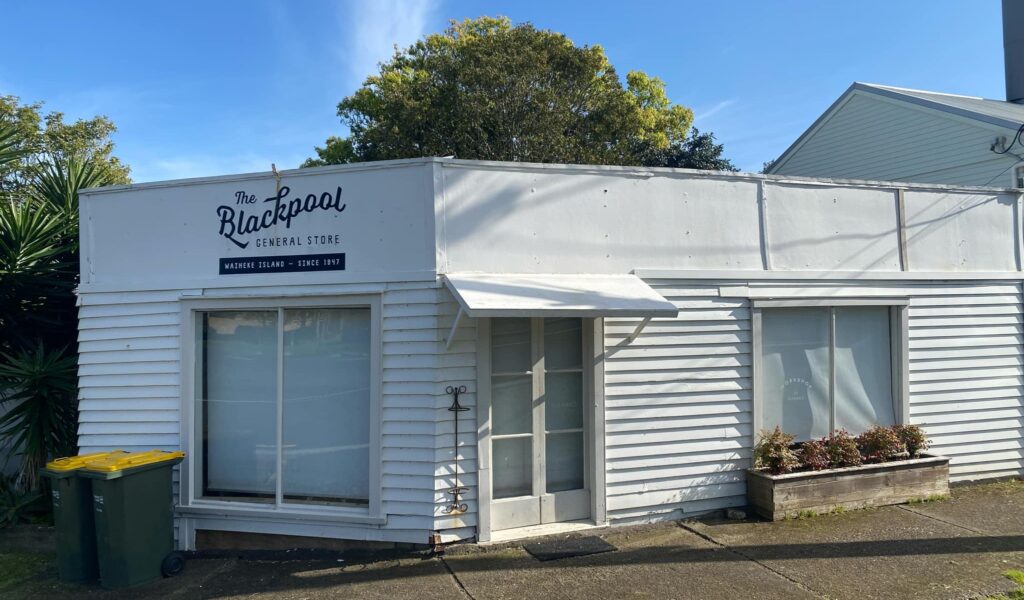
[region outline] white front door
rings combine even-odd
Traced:
[[[586,396],[589,389],[585,363],[584,322],[578,318],[496,318],[491,321],[490,353],[492,493],[491,528],[495,530],[590,518],[591,514],[590,482],[586,448],[589,434]]]

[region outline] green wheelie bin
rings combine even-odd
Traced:
[[[90,460],[98,460],[128,453],[121,451],[117,451],[60,458],[50,462],[41,470],[41,474],[50,479],[54,521],[56,532],[56,560],[60,581],[72,583],[91,582],[98,578],[91,486],[89,480],[77,476],[78,471]]]
[[[172,468],[183,459],[185,453],[153,450],[88,461],[78,474],[91,481],[92,505],[96,531],[95,539],[101,587],[112,589],[127,587],[144,583],[163,576],[177,575],[184,569],[184,555],[174,550],[173,523]]]

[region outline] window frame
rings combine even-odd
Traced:
[[[182,464],[178,508],[187,513],[244,515],[253,517],[284,516],[321,521],[351,522],[369,524],[382,524],[386,522],[382,510],[382,461],[381,442],[382,400],[382,322],[381,299],[380,294],[355,294],[294,297],[255,296],[183,299],[181,303],[181,443],[187,454]],[[200,424],[196,412],[195,378],[197,343],[196,327],[200,325],[199,313],[214,311],[276,311],[284,309],[359,308],[370,309],[370,372],[369,501],[367,506],[356,506],[290,503],[285,500],[263,503],[201,496],[202,463],[196,449],[202,441],[195,428]],[[279,374],[284,366],[278,363]]]
[[[896,425],[909,423],[909,339],[908,298],[831,298],[770,299],[751,299],[752,359],[752,422],[751,447],[756,444],[759,432],[766,428],[764,420],[764,398],[761,389],[763,378],[761,359],[763,347],[762,310],[776,308],[832,308],[832,327],[834,328],[834,309],[845,307],[888,307],[889,313],[891,380],[894,418]],[[829,395],[834,424],[835,371],[833,354],[834,346],[830,343],[830,362],[831,366]]]

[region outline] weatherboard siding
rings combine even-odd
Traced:
[[[676,319],[653,319],[632,343],[625,341],[639,324],[639,319],[605,319],[606,362],[605,371],[608,515],[613,522],[656,520],[746,504],[744,469],[750,466],[752,439],[752,342],[750,299],[719,297],[719,288],[743,284],[784,298],[832,294],[838,285],[846,296],[906,295],[909,299],[909,405],[911,422],[923,426],[935,452],[951,457],[951,480],[958,481],[1020,475],[1024,466],[1024,424],[1022,376],[1022,291],[1016,282],[963,282],[895,283],[831,282],[827,285],[775,282],[769,283],[648,280],[652,286],[681,309]]]
[[[626,340],[641,321],[637,319],[605,319],[605,384],[607,509],[609,520],[624,522],[665,518],[745,504],[745,469],[750,465],[752,428],[751,325],[748,300],[718,297],[718,283],[648,281],[655,289],[681,309],[678,318],[653,318],[632,343]]]
[[[386,525],[307,526],[294,532],[378,540],[427,543],[426,532],[443,529],[447,538],[471,536],[475,513],[454,519],[443,513],[451,468],[453,433],[445,385],[461,382],[472,388],[462,401],[472,406],[475,377],[475,328],[463,322],[457,339],[446,352],[444,340],[456,309],[435,283],[390,283],[382,294],[382,394],[381,411],[382,511],[388,516]],[[180,291],[158,292],[90,293],[80,295],[79,322],[80,451],[164,449],[181,448],[180,413],[181,380]],[[473,486],[467,497],[475,503],[475,448],[472,425],[476,417],[470,412],[461,414],[462,470],[468,473],[460,483]],[[276,287],[273,294],[283,297],[314,294],[366,293],[366,285]],[[242,526],[243,518],[216,523],[219,528],[264,529],[258,521]],[[251,288],[240,293],[264,294],[267,289]]]
[[[1009,169],[1018,159],[1012,155],[995,155],[989,148],[997,136],[1012,138],[1015,132],[977,123],[931,109],[913,106],[859,91],[807,137],[801,146],[772,172],[781,175],[969,185],[1011,185]]]

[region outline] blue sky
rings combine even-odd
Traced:
[[[999,0],[773,0],[634,2],[411,0],[352,1],[286,0],[140,2],[123,0],[102,2],[9,0],[4,6],[5,32],[0,38],[0,94],[14,94],[76,118],[105,113],[117,123],[117,154],[132,166],[134,180],[143,181],[255,171],[296,167],[326,136],[345,133],[335,114],[335,105],[391,54],[392,44],[404,46],[423,35],[443,29],[449,19],[499,14],[565,33],[578,45],[601,44],[621,75],[635,68],[664,79],[671,100],[694,108],[698,128],[713,131],[726,146],[726,154],[745,170],[759,170],[763,162],[780,154],[853,80],[996,98],[1003,98],[1002,48]]]

